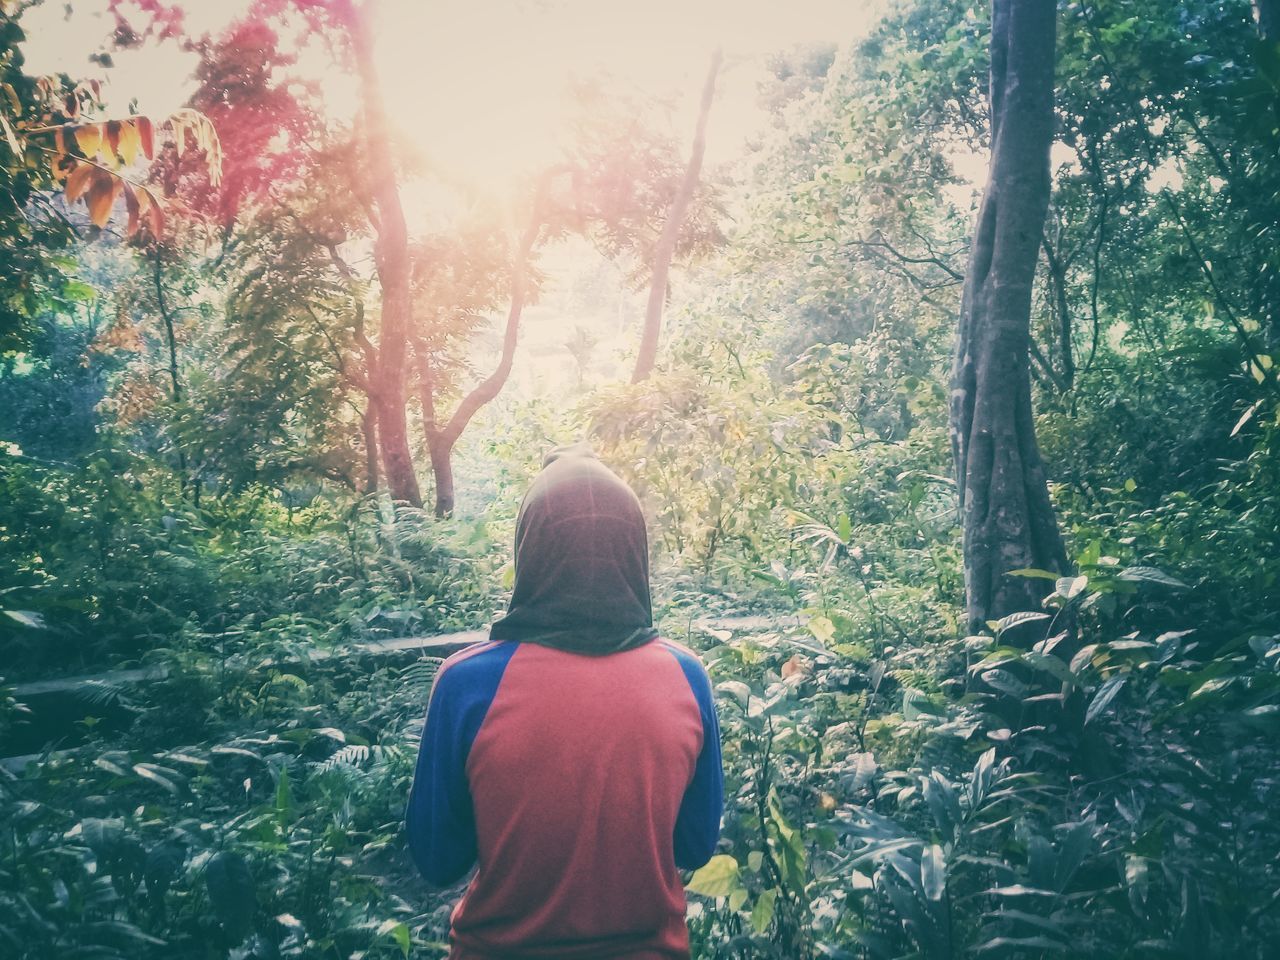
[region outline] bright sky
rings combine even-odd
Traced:
[[[377,48],[391,110],[404,133],[447,171],[493,187],[550,158],[570,107],[565,95],[568,82],[607,74],[639,94],[673,100],[675,131],[690,137],[696,104],[712,50],[722,44],[727,58],[708,134],[708,162],[714,164],[738,156],[744,139],[763,121],[756,93],[768,53],[806,42],[848,42],[865,32],[882,0],[577,0],[380,0]],[[114,55],[116,66],[105,74],[87,59],[111,31],[105,0],[47,1],[26,13],[28,71],[35,73],[62,71],[77,77],[99,75],[108,80],[110,104],[118,112],[136,98],[140,111],[162,116],[181,105],[192,89],[189,75],[194,58],[168,42]],[[334,70],[317,54],[304,59],[301,69],[322,82],[326,101],[335,114],[350,113],[355,104],[354,81]],[[248,0],[189,0],[185,20],[191,32],[216,31],[248,7]]]
[[[744,141],[767,122],[757,97],[768,54],[806,43],[849,43],[867,31],[882,0],[380,0],[377,33],[379,65],[393,123],[440,169],[500,197],[509,193],[523,174],[554,157],[571,104],[565,93],[571,80],[590,80],[606,73],[635,97],[670,100],[672,130],[687,148],[706,71],[716,46],[726,55],[708,130],[707,164],[713,166],[742,156]],[[553,278],[540,304],[525,310],[520,357],[510,393],[529,395],[558,390],[576,368],[565,343],[577,327],[590,331],[599,341],[594,376],[624,377],[624,355],[635,347],[645,294],[626,288],[621,274],[585,244],[544,252],[543,264]],[[105,79],[109,113],[125,113],[134,99],[141,112],[160,117],[183,105],[194,87],[189,75],[196,59],[170,42],[112,54],[116,66],[105,72],[87,59],[111,34],[106,0],[46,0],[25,14],[27,71]],[[318,50],[303,54],[299,71],[319,85],[332,115],[350,117],[357,106],[355,82]],[[216,32],[245,11],[251,0],[188,0],[186,23],[192,33]],[[443,213],[441,194],[419,182],[400,184],[411,229],[421,228]],[[584,305],[573,291],[603,274],[616,290],[604,305]],[[497,348],[482,341],[474,347],[479,355]]]

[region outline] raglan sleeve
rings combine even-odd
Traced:
[[[473,807],[465,769],[468,749],[466,730],[466,698],[460,688],[462,671],[443,670],[437,677],[430,698],[413,781],[406,811],[406,829],[411,856],[423,876],[433,886],[448,886],[462,878],[476,861],[477,847]]]
[[[698,704],[703,728],[703,743],[696,763],[693,777],[685,792],[678,815],[674,835],[674,852],[676,865],[683,869],[695,869],[706,863],[714,852],[719,837],[724,800],[720,734],[712,689],[706,670],[696,658],[681,656],[681,663]]]

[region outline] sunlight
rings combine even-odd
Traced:
[[[388,0],[378,4],[377,47],[388,109],[397,130],[441,176],[496,197],[505,197],[523,178],[558,155],[575,110],[571,85],[606,78],[620,87],[670,105],[668,123],[680,139],[689,137],[699,85],[712,51],[722,45],[727,58],[709,136],[708,164],[731,161],[763,119],[757,96],[767,55],[801,43],[846,43],[866,32],[882,0],[802,0],[782,6],[765,0],[706,0],[694,5],[668,0],[642,4],[562,0],[529,3],[507,0],[421,2]],[[105,0],[82,0],[73,5],[43,4],[28,13],[29,33],[24,49],[29,67],[38,74],[59,71],[105,79],[109,105],[122,109],[135,101],[142,112],[168,114],[182,105],[193,88],[189,75],[196,57],[173,43],[149,41],[136,50],[112,51],[113,66],[105,70],[87,59],[108,42],[112,27]],[[334,70],[328,50],[309,44],[299,53],[300,78],[320,85],[327,111],[336,118],[353,117],[357,104],[353,78]],[[216,34],[251,6],[251,0],[183,4],[184,22],[193,34]]]

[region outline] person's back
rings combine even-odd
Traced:
[[[657,636],[649,623],[646,555],[635,497],[597,462],[578,455],[559,469],[547,469],[526,498],[517,532],[517,580],[509,615],[494,626],[493,640],[447,660],[435,680],[407,819],[410,848],[425,877],[437,886],[455,882],[477,861],[479,867],[452,919],[452,960],[497,960],[501,958],[617,958],[651,960],[689,957],[684,895],[677,868],[704,864],[715,848],[722,802],[718,732],[709,680],[695,654]]]

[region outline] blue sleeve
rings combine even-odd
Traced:
[[[406,829],[411,855],[423,877],[433,886],[444,887],[461,879],[476,861],[477,847],[472,801],[465,768],[469,752],[499,685],[503,672],[517,645],[506,642],[484,651],[463,654],[464,659],[452,664],[447,661],[433,685],[412,787],[406,811]]]
[[[723,777],[719,729],[712,690],[706,671],[697,659],[682,652],[676,652],[677,657],[698,703],[703,729],[703,745],[695,766],[694,776],[683,797],[674,832],[674,852],[676,865],[683,869],[695,869],[706,863],[713,854],[719,837],[723,807]]]

